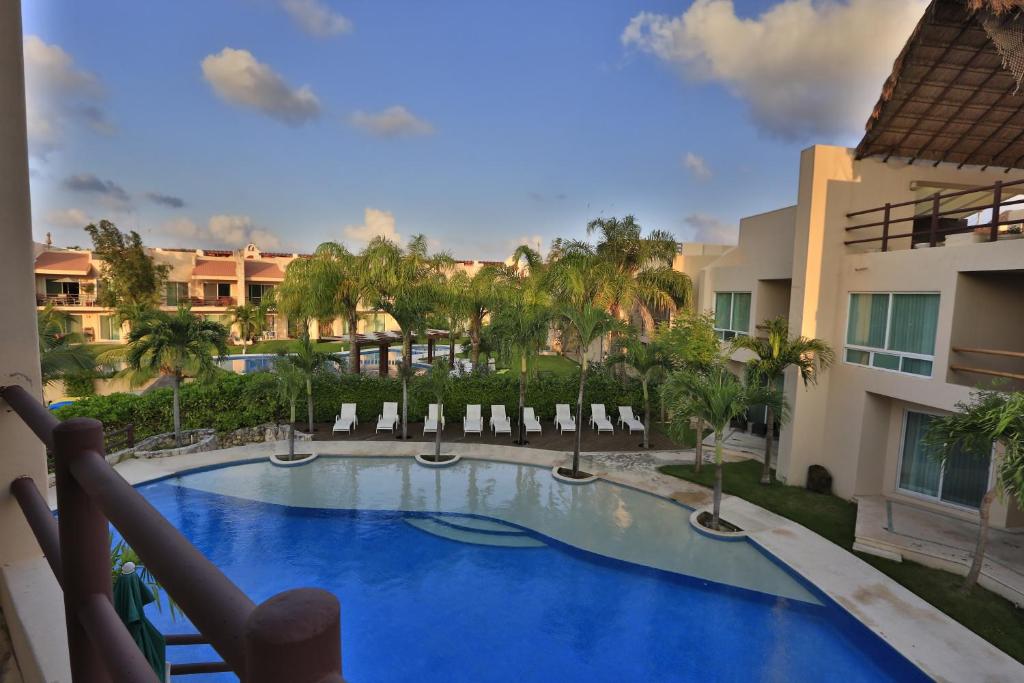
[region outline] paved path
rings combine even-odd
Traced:
[[[723,517],[745,529],[750,540],[789,566],[834,600],[935,680],[979,683],[984,682],[1024,681],[1024,666],[861,560],[802,526],[738,498],[725,495],[722,505]],[[698,508],[711,504],[711,493],[708,489],[658,472],[659,465],[692,462],[692,451],[623,452],[584,453],[583,467],[613,482],[631,486]],[[136,484],[192,468],[240,461],[285,452],[286,443],[278,442],[226,449],[208,453],[143,461],[131,459],[115,467],[130,483]],[[443,451],[478,459],[507,461],[552,467],[570,461],[568,452],[476,443],[445,444]],[[334,441],[303,443],[300,451],[329,455],[413,455],[423,450],[423,443],[391,440],[378,441]]]

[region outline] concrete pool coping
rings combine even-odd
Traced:
[[[722,516],[745,530],[749,540],[813,585],[935,681],[991,681],[1024,680],[1023,665],[862,560],[806,528],[737,497],[725,495],[722,501]],[[645,453],[588,453],[581,456],[590,471],[607,480],[666,498],[695,509],[711,503],[711,490],[658,472],[656,466],[692,462],[692,451],[658,451]],[[150,460],[128,460],[114,467],[133,486],[196,469],[266,459],[287,445],[287,441],[247,445],[203,453]],[[565,464],[571,453],[499,445],[446,443],[445,451],[468,458],[535,465],[547,468]],[[314,454],[342,456],[414,456],[423,449],[418,442],[306,442]]]

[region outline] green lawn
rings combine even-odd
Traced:
[[[563,356],[553,355],[545,355],[543,356],[537,356],[534,361],[536,370],[540,372],[550,372],[559,375],[569,375],[578,372],[579,364],[571,359]]]
[[[298,340],[292,339],[284,339],[280,340],[270,340],[256,343],[248,347],[246,353],[257,353],[271,354],[283,352],[291,352],[296,350],[299,344]],[[318,351],[334,353],[348,349],[348,342],[318,342],[314,342],[314,346]],[[228,345],[229,353],[234,354],[239,354],[243,351],[241,345]]]
[[[1003,598],[977,586],[968,593],[960,589],[964,578],[952,573],[926,567],[913,562],[896,562],[856,552],[859,557],[1007,653],[1018,660],[1024,662],[1024,611]],[[852,552],[857,505],[834,496],[812,493],[802,488],[789,486],[776,482],[769,486],[762,486],[759,482],[762,465],[756,461],[743,461],[724,465],[723,490],[797,522]],[[713,485],[714,467],[705,466],[698,475],[690,465],[660,467],[663,473],[709,487]]]

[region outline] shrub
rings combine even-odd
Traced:
[[[95,395],[94,374],[91,370],[66,374],[63,379],[66,395],[73,397],[83,397]]]
[[[278,396],[275,378],[272,373],[261,372],[247,375],[224,373],[208,384],[186,383],[181,390],[183,429],[212,428],[222,432],[287,419],[287,408]],[[172,430],[171,389],[165,387],[139,395],[123,393],[86,397],[55,412],[60,419],[83,416],[101,420],[109,431],[134,423],[137,439]],[[319,422],[331,422],[344,402],[356,402],[360,421],[375,420],[385,401],[401,402],[401,383],[397,379],[323,371],[314,377],[315,420]],[[445,415],[450,420],[462,419],[468,404],[482,404],[486,415],[491,404],[503,404],[510,415],[514,414],[518,401],[518,379],[513,373],[501,374],[474,374],[455,378],[445,399]],[[539,419],[553,419],[556,403],[575,404],[578,387],[578,374],[545,376],[531,379],[527,388],[527,404],[533,406]],[[587,375],[585,417],[591,403],[604,403],[612,415],[617,405],[641,406],[640,384],[633,379],[625,383],[603,371]],[[411,421],[421,421],[432,398],[424,377],[417,376],[410,383],[409,409]]]

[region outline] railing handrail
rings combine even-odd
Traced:
[[[939,192],[920,198],[897,203],[887,204],[892,209],[899,208],[932,201],[936,193],[941,200],[993,190],[997,186],[1003,188],[1015,186],[1024,184],[1024,180],[1019,180],[1010,182],[994,181],[992,184],[974,187],[962,190],[946,193]],[[846,213],[846,218],[851,218],[857,216],[880,211],[884,209],[885,205]]]
[[[298,589],[286,591],[257,606],[113,469],[104,458],[102,422],[87,418],[74,418],[61,423],[21,386],[0,387],[0,395],[54,454],[57,481],[58,517],[56,524],[32,479],[23,476],[10,485],[64,593],[73,681],[158,681],[112,607],[107,524],[112,523],[191,621],[245,683],[267,683],[286,679],[297,683],[340,682],[340,612],[336,597],[320,589]],[[176,667],[179,673],[208,671],[221,665],[215,662]]]

